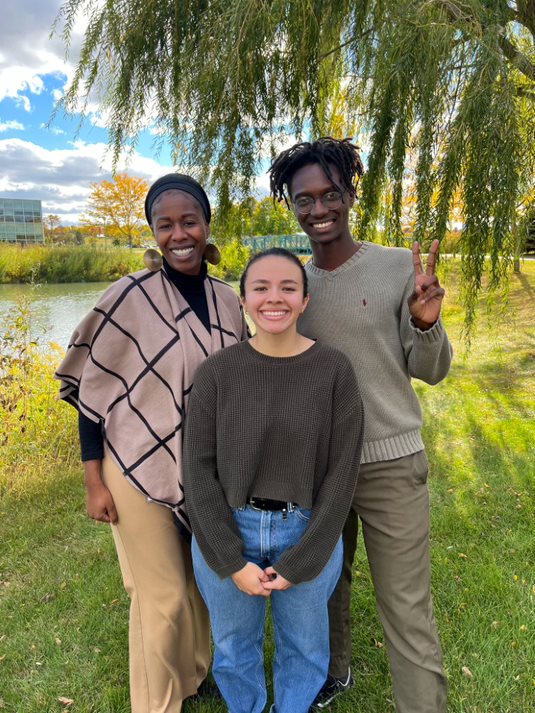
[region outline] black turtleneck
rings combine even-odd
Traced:
[[[207,265],[204,260],[201,264],[200,275],[190,275],[184,274],[172,268],[163,257],[163,264],[165,271],[169,278],[182,295],[209,333],[211,331],[210,326],[208,307],[204,285],[204,282],[207,276]]]
[[[179,291],[207,330],[211,332],[209,314],[204,283],[207,276],[207,263],[202,261],[200,275],[186,275],[172,268],[163,257],[163,268],[171,281]],[[95,460],[100,460],[104,457],[103,440],[101,423],[96,423],[80,412],[78,422],[82,461]]]

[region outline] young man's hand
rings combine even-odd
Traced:
[[[414,291],[408,299],[409,310],[414,323],[419,329],[424,330],[430,329],[439,318],[445,290],[441,287],[435,272],[436,262],[439,249],[439,240],[434,240],[430,248],[425,273],[422,265],[419,242],[415,241],[412,249],[415,280]]]
[[[231,575],[235,585],[241,591],[252,596],[254,595],[268,597],[270,596],[270,592],[263,586],[269,579],[268,575],[257,565],[249,561],[241,570]]]

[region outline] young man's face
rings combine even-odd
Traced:
[[[294,212],[302,229],[308,236],[312,242],[324,244],[329,243],[349,233],[349,213],[354,201],[354,195],[344,191],[342,195],[343,201],[338,207],[334,208],[324,204],[321,199],[333,192],[338,191],[341,184],[339,171],[335,165],[330,166],[332,176],[337,185],[333,184],[319,164],[314,163],[304,166],[296,171],[289,187],[291,200],[294,206]],[[298,212],[294,202],[303,197],[311,197],[314,201],[311,211],[305,214]]]

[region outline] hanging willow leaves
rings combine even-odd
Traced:
[[[415,158],[416,212],[415,236],[424,243],[445,236],[454,196],[462,195],[465,221],[461,244],[468,321],[473,320],[475,300],[488,264],[492,284],[503,281],[530,211],[533,216],[535,121],[535,0],[337,0],[157,0],[67,0],[54,24],[68,48],[77,15],[90,18],[73,81],[58,108],[73,112],[80,109],[80,96],[97,98],[109,118],[110,141],[116,161],[122,149],[134,147],[140,131],[149,125],[170,143],[176,161],[212,181],[218,192],[221,215],[237,195],[247,193],[264,157],[275,154],[289,134],[307,137],[358,125],[356,140],[366,146],[367,171],[362,184],[358,229],[361,237],[372,237],[379,227],[395,244],[401,240],[401,213],[409,154]]]

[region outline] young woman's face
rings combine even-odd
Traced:
[[[152,231],[159,247],[170,266],[176,270],[185,274],[196,275],[200,274],[200,269],[210,229],[205,220],[201,206],[193,197],[186,193],[178,191],[174,191],[164,194],[157,200],[153,208],[152,217]]]
[[[270,255],[261,258],[252,264],[248,270],[245,283],[245,296],[242,301],[245,309],[256,326],[257,333],[274,334],[286,333],[288,329],[294,329],[298,318],[305,308],[309,298],[304,296],[304,287],[301,269],[290,260],[282,256]]]
[[[309,197],[313,199],[314,203],[310,212],[306,214],[301,214],[294,208],[295,215],[301,227],[311,241],[324,244],[329,243],[347,234],[349,230],[349,213],[354,201],[354,194],[350,194],[346,191],[342,193],[343,201],[337,208],[331,208],[324,204],[321,199],[338,190],[341,183],[339,169],[335,165],[330,166],[332,176],[337,185],[331,181],[318,163],[306,165],[296,171],[292,178],[290,188],[290,196],[294,206],[297,199],[304,197]]]

